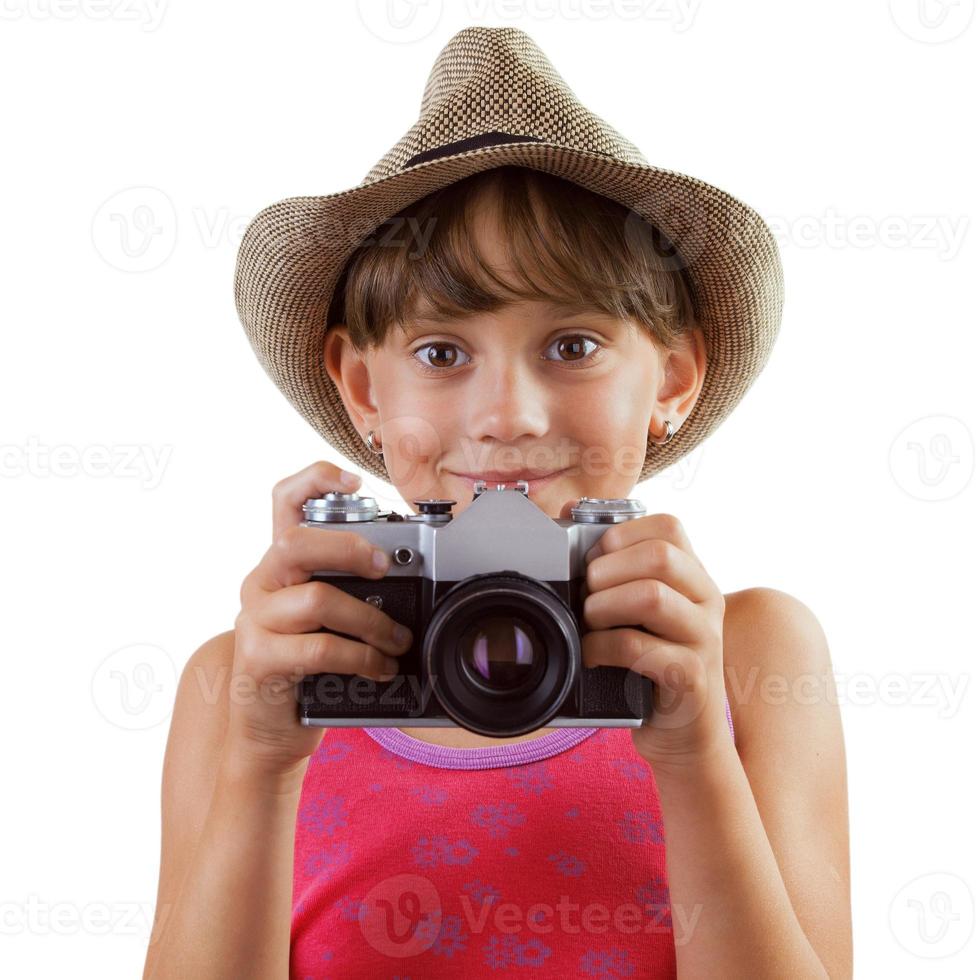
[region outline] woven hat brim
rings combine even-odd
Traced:
[[[370,451],[350,421],[340,395],[322,364],[327,315],[339,275],[361,240],[402,209],[434,191],[476,173],[504,165],[523,166],[559,176],[627,206],[666,235],[676,247],[689,282],[696,317],[704,332],[707,351],[706,379],[693,410],[668,445],[658,446],[649,440],[638,483],[670,466],[708,437],[739,402],[766,364],[779,328],[784,296],[782,268],[774,236],[760,215],[738,199],[705,181],[672,170],[624,162],[598,153],[538,141],[486,147],[429,161],[333,195],[288,197],[259,211],[245,229],[238,253],[234,287],[237,312],[262,367],[306,421],[339,452],[382,480],[390,480],[381,458]]]

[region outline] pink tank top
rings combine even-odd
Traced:
[[[659,978],[675,976],[674,939],[670,910],[660,803],[651,768],[634,749],[629,728],[565,728],[513,746],[456,749],[426,743],[394,728],[327,729],[305,775],[297,815],[294,861],[290,967],[291,979],[352,978],[431,980],[464,977],[544,977]]]

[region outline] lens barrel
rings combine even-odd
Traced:
[[[498,737],[517,736],[545,726],[561,709],[579,677],[581,660],[580,639],[575,616],[551,586],[513,570],[476,574],[455,584],[436,605],[423,640],[421,653],[434,693],[447,715],[462,726],[477,733]]]

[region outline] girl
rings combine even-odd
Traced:
[[[325,533],[298,526],[306,499],[358,488],[359,478],[321,461],[275,485],[271,547],[243,581],[236,625],[195,651],[182,675],[164,763],[162,852],[156,926],[143,977],[168,977],[743,976],[847,977],[851,968],[846,782],[840,717],[832,701],[789,693],[826,688],[831,669],[825,636],[809,608],[783,592],[760,588],[722,595],[675,516],[657,513],[609,527],[587,557],[582,662],[630,668],[654,681],[654,710],[638,729],[550,728],[499,740],[455,728],[308,728],[297,724],[293,686],[303,675],[335,671],[383,681],[414,642],[387,613],[309,576],[322,567],[379,580],[390,562],[354,531]],[[399,172],[495,146],[471,175],[445,170],[437,188],[393,212],[389,232],[364,236],[364,204],[353,249],[259,219],[243,241],[236,296],[253,344],[288,397],[345,455],[390,480],[407,503],[422,497],[452,498],[456,517],[470,504],[474,479],[528,479],[530,498],[552,518],[567,518],[579,497],[629,498],[637,481],[669,463],[683,433],[687,451],[709,431],[704,405],[721,405],[713,424],[738,401],[719,379],[733,362],[745,388],[766,358],[765,343],[718,366],[720,341],[708,277],[638,211],[540,167],[500,163],[511,139],[497,120],[484,120],[484,141],[474,148],[468,136],[411,156],[393,151],[385,160]],[[421,120],[484,70],[488,85],[515,78],[515,64],[574,99],[526,35],[512,29],[468,28],[448,44],[427,87]],[[258,324],[288,287],[311,324],[319,319],[317,380],[300,344]],[[261,227],[270,246],[307,255],[303,275],[280,261],[267,277],[263,304],[254,288]],[[345,258],[325,287],[310,263],[321,252]],[[703,212],[702,256],[716,254],[719,219]],[[745,289],[737,300],[762,318],[764,306]],[[765,257],[765,238],[742,245]]]

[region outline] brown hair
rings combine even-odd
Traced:
[[[355,347],[382,346],[393,324],[404,329],[418,313],[448,319],[495,311],[514,300],[549,300],[579,309],[600,311],[625,321],[640,323],[662,351],[671,351],[678,338],[696,325],[687,281],[660,233],[631,209],[564,179],[535,169],[506,165],[472,175],[409,205],[388,221],[393,227],[392,243],[376,232],[361,242],[339,278],[326,324],[346,323]],[[482,192],[491,191],[499,226],[512,248],[512,267],[519,281],[509,284],[488,267],[469,231],[471,208]],[[431,229],[431,236],[420,254],[411,254],[417,243],[406,230],[408,218],[416,229]]]

